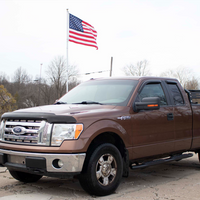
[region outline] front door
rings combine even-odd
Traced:
[[[133,129],[132,133],[133,137],[133,159],[141,158],[173,152],[174,148],[174,144],[175,134],[174,130],[173,107],[169,102],[168,98],[166,98],[166,92],[163,88],[163,82],[149,82],[143,86],[141,90],[136,99],[136,102],[141,100],[145,97],[159,97],[160,99],[161,106],[159,110],[153,110],[143,111],[136,112],[132,114],[132,125]]]

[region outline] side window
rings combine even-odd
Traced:
[[[137,101],[141,101],[143,98],[148,97],[159,97],[160,99],[160,105],[167,105],[166,97],[160,83],[151,83],[146,85],[145,85],[141,92],[140,93],[137,99]]]
[[[168,83],[168,86],[172,95],[173,101],[175,105],[183,105],[184,103],[184,101],[181,93],[177,85],[178,84],[174,84]]]

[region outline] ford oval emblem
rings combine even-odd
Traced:
[[[13,128],[12,131],[14,134],[19,134],[20,135],[25,133],[26,131],[27,130],[23,127],[17,126]]]

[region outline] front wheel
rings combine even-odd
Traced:
[[[13,178],[14,178],[19,181],[26,183],[36,182],[43,177],[40,175],[31,174],[23,172],[11,170],[9,170],[9,171]]]
[[[117,188],[119,184],[122,177],[123,169],[123,164],[121,155],[119,151],[114,145],[107,143],[101,145],[95,149],[88,161],[85,171],[82,172],[79,179],[81,185],[85,191],[92,195],[103,196],[108,195],[114,192]]]

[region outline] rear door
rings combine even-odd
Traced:
[[[133,131],[132,129],[133,147],[133,155],[134,159],[139,158],[157,155],[160,155],[165,153],[174,152],[174,141],[175,137],[174,126],[174,117],[173,112],[174,108],[171,104],[167,91],[166,86],[162,81],[150,81],[144,83],[138,91],[138,96],[137,94],[136,102],[141,100],[145,97],[160,97],[161,106],[159,110],[140,111],[136,113],[133,113],[132,117]]]
[[[175,135],[175,151],[189,150],[191,146],[192,140],[192,113],[189,101],[188,102],[186,94],[185,92],[181,87],[179,83],[175,81],[166,81],[166,82],[172,102],[174,110],[174,115]]]

